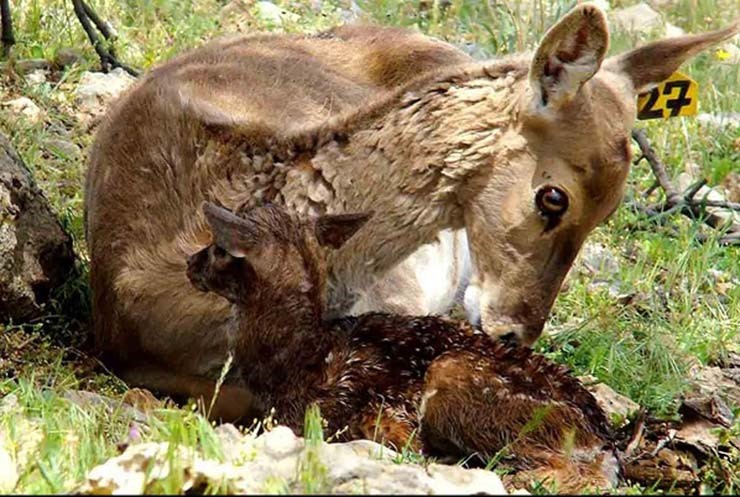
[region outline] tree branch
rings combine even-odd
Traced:
[[[632,208],[641,212],[650,217],[660,217],[671,213],[678,212],[692,219],[698,219],[716,230],[731,228],[729,232],[720,238],[720,243],[730,245],[740,245],[740,224],[732,221],[715,210],[707,212],[706,207],[720,208],[733,211],[740,211],[740,204],[731,202],[702,199],[694,199],[704,185],[708,182],[704,179],[693,184],[681,194],[671,181],[664,164],[651,146],[644,129],[636,129],[631,132],[633,139],[637,142],[642,154],[640,159],[645,158],[648,162],[659,186],[665,191],[666,199],[664,203],[645,207],[632,203]]]
[[[112,40],[114,34],[108,25],[82,0],[72,0],[74,11],[96,52],[101,62],[101,67],[104,72],[107,72],[113,68],[120,67],[128,73],[134,76],[139,76],[138,71],[122,63],[115,56],[115,51],[111,48],[109,49],[97,33],[91,22],[92,21],[104,36],[106,40]]]

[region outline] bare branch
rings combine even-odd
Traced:
[[[72,0],[74,11],[96,52],[101,61],[102,71],[107,72],[114,67],[120,67],[133,76],[139,76],[138,71],[120,62],[115,56],[113,51],[106,48],[105,44],[93,27],[91,20],[96,24],[106,38],[112,37],[113,35],[109,28],[94,12],[83,0]],[[104,29],[99,26],[103,25]],[[92,15],[88,14],[92,11]]]
[[[655,177],[660,185],[666,193],[667,201],[672,204],[678,204],[681,200],[681,196],[674,187],[669,178],[664,165],[650,145],[645,132],[643,129],[634,129],[632,132],[632,137],[638,144],[643,155],[648,161]]]
[[[632,208],[645,214],[649,217],[660,218],[673,213],[678,212],[692,219],[699,220],[712,227],[719,230],[727,228],[732,229],[718,241],[724,245],[733,245],[740,244],[740,224],[734,223],[725,214],[714,210],[708,212],[707,207],[719,208],[736,211],[740,211],[740,204],[736,203],[703,199],[699,200],[695,198],[698,193],[708,182],[704,179],[692,184],[682,195],[673,184],[670,179],[665,166],[651,146],[644,130],[640,129],[632,130],[632,136],[639,146],[642,155],[649,163],[658,184],[664,191],[666,195],[666,201],[662,204],[644,207],[632,203]],[[648,192],[655,190],[653,185]]]

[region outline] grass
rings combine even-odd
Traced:
[[[69,491],[92,466],[117,453],[116,444],[127,441],[131,418],[122,410],[110,414],[101,407],[81,409],[63,398],[64,389],[94,389],[118,399],[126,388],[97,365],[81,364],[81,356],[70,347],[57,347],[54,343],[78,343],[83,335],[88,295],[82,209],[85,157],[93,138],[85,123],[77,119],[72,93],[83,71],[97,68],[97,60],[66,0],[28,0],[12,6],[17,38],[13,58],[52,58],[69,47],[81,51],[82,61],[65,72],[60,80],[33,86],[5,71],[0,89],[0,101],[23,95],[33,99],[47,114],[43,123],[27,123],[0,107],[0,130],[8,135],[71,234],[81,258],[80,275],[57,293],[58,303],[44,320],[0,327],[0,395],[17,397],[19,411],[0,411],[0,424],[16,442],[27,433],[42,433],[38,452],[27,464],[14,492],[32,493]],[[577,374],[590,374],[663,417],[675,417],[680,395],[687,390],[691,367],[715,363],[740,350],[740,285],[728,283],[740,277],[740,249],[696,242],[697,232],[711,234],[698,223],[675,216],[664,226],[646,224],[625,207],[589,237],[611,250],[620,266],[615,274],[602,275],[609,283],[598,287],[589,275],[573,274],[554,307],[548,326],[562,331],[539,341],[538,349],[573,368]],[[346,12],[344,0],[322,1],[319,10],[308,0],[274,2],[297,15],[276,23],[259,16],[251,1],[244,0],[245,10],[229,10],[224,0],[92,0],[98,13],[113,24],[118,34],[116,45],[121,60],[142,70],[220,34],[241,31],[311,32],[340,23]],[[443,1],[357,0],[368,21],[407,26],[465,46],[481,57],[532,49],[547,27],[576,2],[534,0],[526,7],[523,2]],[[740,129],[708,130],[691,118],[641,122],[675,178],[690,164],[714,186],[740,167]],[[740,66],[723,63],[709,50],[681,68],[700,84],[700,112],[740,112]],[[212,428],[197,411],[165,408],[158,420],[140,434],[142,440],[180,442],[221,458]],[[678,0],[663,13],[671,23],[692,32],[720,27],[728,22],[726,13],[737,11],[734,0]],[[654,180],[644,161],[631,170],[627,195],[640,196]],[[613,33],[611,54],[659,35],[655,32]],[[323,491],[322,468],[309,459],[304,466],[303,492]],[[620,305],[609,292],[609,285],[635,297]],[[740,481],[724,487],[708,474],[707,483],[724,492],[738,491]],[[309,438],[320,433],[312,413],[306,418]],[[80,153],[59,147],[55,139],[75,144]],[[74,320],[64,302],[75,302]],[[417,459],[404,450],[401,463]],[[636,2],[613,1],[612,9]],[[279,481],[273,490],[286,490]]]

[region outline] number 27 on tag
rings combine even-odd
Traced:
[[[695,115],[697,111],[698,91],[698,84],[685,74],[677,72],[648,92],[638,96],[638,119],[642,120]]]

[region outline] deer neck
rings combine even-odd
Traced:
[[[269,389],[283,381],[286,371],[310,369],[314,364],[321,364],[328,350],[321,329],[322,325],[321,316],[316,313],[315,302],[303,296],[272,296],[261,295],[232,308],[233,336],[233,345],[240,363],[249,366],[244,372],[249,384]],[[300,364],[300,368],[296,368],[296,364]]]
[[[422,245],[434,241],[442,229],[464,227],[462,204],[470,183],[491,173],[500,137],[514,124],[515,75],[492,78],[482,75],[461,82],[443,81],[400,95],[395,103],[377,116],[362,123],[342,140],[331,140],[321,146],[311,160],[312,174],[320,176],[326,199],[325,204],[327,212],[352,212],[373,211],[374,215],[366,225],[330,258],[330,290],[328,318],[346,313],[362,291]]]

